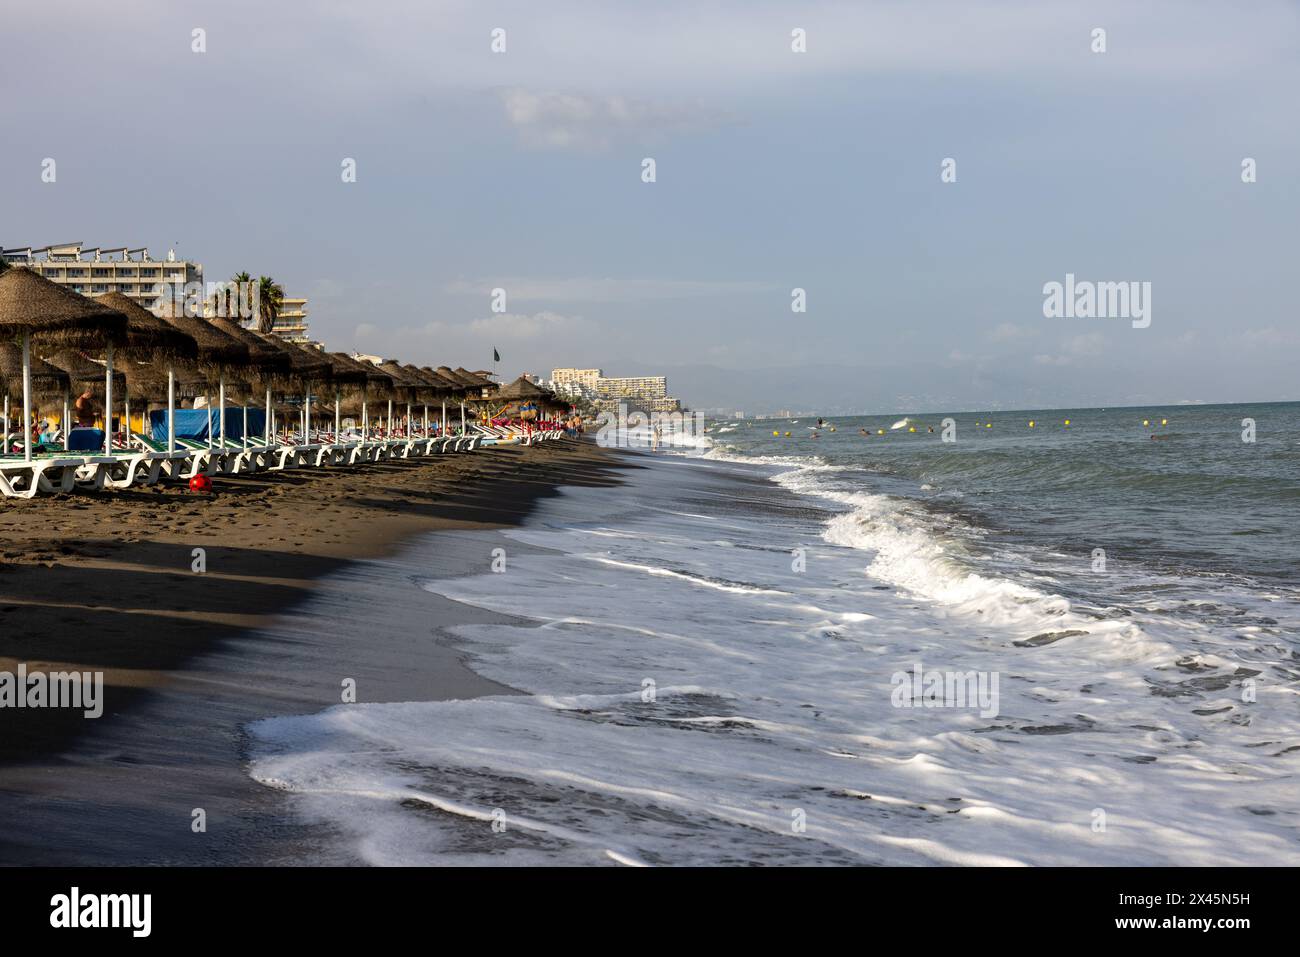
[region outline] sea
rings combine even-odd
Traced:
[[[541,503],[524,526],[501,532],[503,568],[425,578],[417,570],[438,548],[437,536],[410,546],[411,586],[517,621],[453,628],[455,644],[472,670],[520,692],[455,701],[353,704],[250,724],[250,775],[291,795],[298,815],[329,826],[356,859],[375,864],[842,865],[1298,865],[1300,852],[1300,403],[710,420],[705,430],[667,434],[656,452],[643,431],[602,436],[631,450],[621,486],[565,489]]]

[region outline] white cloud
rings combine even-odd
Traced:
[[[604,149],[621,140],[647,141],[661,134],[713,127],[723,121],[724,115],[718,111],[695,105],[681,104],[671,105],[632,99],[618,95],[596,96],[562,92],[538,92],[514,87],[500,92],[507,120],[527,146],[551,149]]]
[[[1105,351],[1107,346],[1106,340],[1100,333],[1087,333],[1070,338],[1063,345],[1063,351],[1070,355],[1080,357],[1088,357],[1100,355]]]
[[[1011,341],[1036,336],[1039,330],[1027,325],[1019,325],[1007,322],[1002,322],[990,333],[990,338],[996,342]]]
[[[572,317],[547,311],[530,314],[503,313],[473,320],[468,325],[471,334],[503,340],[534,339],[544,336],[556,335],[573,336],[589,330],[593,325],[581,317]]]
[[[466,281],[458,280],[446,285],[443,291],[455,295],[480,295],[486,298],[492,289],[498,287],[506,290],[508,300],[537,300],[575,302],[636,302],[694,298],[714,296],[751,295],[773,292],[785,288],[778,284],[747,281],[728,281],[615,278],[586,278],[578,277],[557,279],[516,277],[503,279]]]

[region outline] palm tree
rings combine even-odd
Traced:
[[[281,286],[268,276],[260,276],[258,282],[259,304],[258,308],[257,327],[259,332],[267,333],[271,331],[280,312],[284,297],[284,292]]]
[[[245,298],[241,295],[236,295],[242,283],[251,283],[251,276],[246,270],[233,275],[225,288],[217,290],[213,296],[214,313],[229,318],[237,318],[237,305],[232,305],[232,298],[237,303]]]

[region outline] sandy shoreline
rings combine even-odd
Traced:
[[[263,842],[267,802],[233,761],[241,722],[269,714],[313,712],[339,701],[340,676],[356,680],[361,701],[433,699],[509,691],[470,672],[453,649],[428,639],[430,630],[485,614],[408,586],[410,570],[385,561],[416,535],[445,533],[446,575],[491,560],[482,549],[483,533],[520,523],[537,500],[563,485],[614,484],[613,466],[631,464],[591,443],[565,442],[345,470],[223,481],[209,500],[176,489],[34,501],[0,511],[4,548],[0,578],[0,670],[103,670],[105,717],[90,722],[71,709],[0,710],[0,812],[10,824],[0,836],[0,863],[266,861],[279,841]],[[210,814],[208,840],[192,840],[188,817],[195,806]],[[323,596],[329,620],[311,621],[293,613],[310,597],[318,607]],[[385,608],[386,634],[370,636],[376,604]],[[190,570],[195,547],[206,549],[207,573]],[[476,542],[473,555],[457,548],[457,533]]]

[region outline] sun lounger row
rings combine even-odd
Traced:
[[[336,467],[445,454],[471,452],[480,447],[509,443],[498,436],[478,434],[456,435],[423,434],[399,435],[341,433],[313,429],[307,438],[300,433],[281,434],[271,441],[201,440],[177,437],[174,450],[149,436],[135,432],[126,446],[120,437],[111,454],[78,452],[43,446],[28,461],[20,454],[0,454],[0,492],[4,497],[30,498],[43,494],[67,493],[79,489],[147,487],[162,482],[184,482],[196,476],[231,476],[306,468]]]

